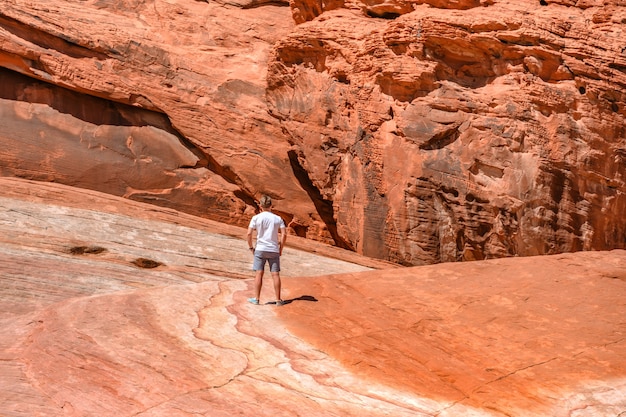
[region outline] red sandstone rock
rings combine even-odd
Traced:
[[[625,122],[626,53],[623,45],[626,5],[619,1],[354,1],[271,3],[261,1],[211,2],[151,0],[137,4],[38,0],[26,3],[11,1],[0,12],[0,175],[59,182],[169,207],[230,224],[244,226],[262,192],[274,196],[277,211],[294,223],[296,234],[406,265],[626,247]]]
[[[295,415],[392,416],[617,416],[626,408],[625,342],[626,252],[622,250],[507,259],[371,271],[359,264],[384,268],[386,264],[291,236],[284,254],[284,307],[246,303],[252,287],[243,229],[207,221],[182,213],[64,185],[0,178],[0,415],[8,417],[37,416],[290,416]],[[141,256],[163,263],[154,269],[141,269],[131,262]],[[268,299],[271,289],[265,288],[261,299]],[[291,244],[309,245],[304,252]],[[335,258],[315,254],[326,251]]]
[[[553,7],[511,12],[523,3],[506,3],[459,12],[422,8],[389,22],[369,19],[357,13],[330,11],[311,23],[300,25],[292,35],[277,45],[277,60],[270,81],[270,96],[279,114],[293,114],[294,109],[303,109],[297,118],[285,118],[301,164],[334,207],[341,236],[363,253],[409,263],[481,259],[521,254],[528,255],[585,249],[606,245],[608,238],[621,248],[626,240],[623,224],[625,163],[621,155],[626,135],[623,131],[623,106],[599,98],[609,91],[580,67],[578,49],[593,49],[598,40],[581,34],[595,30],[583,24],[583,11]],[[599,51],[592,59],[612,75],[602,82],[619,84],[610,94],[624,95],[624,73],[610,69],[616,49],[610,54]],[[316,63],[305,70],[294,65],[302,61]],[[602,41],[615,46],[613,34],[606,34]],[[611,155],[605,164],[595,163],[600,155]],[[307,47],[320,38],[321,27],[324,35],[317,48]],[[595,233],[598,229],[610,230],[609,236]],[[318,129],[303,129],[314,121]]]

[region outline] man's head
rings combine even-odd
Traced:
[[[259,202],[261,207],[265,209],[267,209],[271,207],[272,203],[272,201],[270,197],[266,195],[263,195],[260,200]]]

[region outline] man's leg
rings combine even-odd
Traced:
[[[277,302],[281,300],[281,281],[279,272],[271,272],[273,280],[274,288],[276,299]]]
[[[254,288],[256,300],[260,300],[260,296],[262,285],[263,278],[264,274],[264,270],[257,270],[255,276]]]
[[[270,266],[270,270],[273,280],[275,294],[277,303],[282,300],[281,295],[281,290],[280,267],[280,258],[279,254],[274,254],[276,255],[268,259],[268,262]]]
[[[254,304],[259,304],[262,285],[264,273],[265,261],[263,258],[261,253],[255,251],[254,255],[253,268],[255,272],[254,290],[255,298],[247,300]]]

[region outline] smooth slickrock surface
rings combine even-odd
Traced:
[[[626,249],[626,3],[622,0],[474,0],[294,1],[99,0],[3,0],[0,17],[0,175],[58,182],[147,202],[243,227],[262,193],[269,193],[297,234],[405,266],[592,250]]]
[[[626,411],[626,300],[626,251],[568,254],[538,258],[534,257],[455,264],[294,280],[289,291],[315,293],[320,303],[297,305],[279,312],[290,330],[340,361],[356,374],[450,405],[443,415],[464,416],[464,405],[489,410],[496,415],[531,416],[619,416]]]
[[[626,411],[626,251],[586,252],[545,257],[518,258],[409,268],[400,268],[293,237],[284,255],[284,298],[290,302],[284,306],[247,304],[251,286],[249,260],[242,229],[220,225],[184,214],[89,191],[13,179],[0,179],[0,415],[8,417],[43,416],[390,416],[620,416]],[[267,283],[262,298],[271,300]]]

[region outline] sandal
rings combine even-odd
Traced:
[[[255,305],[259,305],[259,300],[256,298],[248,298],[248,302],[250,302],[250,303]]]

